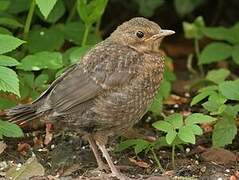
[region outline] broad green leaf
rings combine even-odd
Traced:
[[[19,64],[19,62],[15,59],[9,56],[1,55],[0,56],[0,66],[15,66]]]
[[[203,132],[200,126],[199,126],[195,124],[192,124],[188,126],[192,129],[193,134],[198,135],[202,135],[203,133]]]
[[[225,43],[213,42],[206,46],[201,53],[200,58],[199,60],[200,64],[209,64],[215,62],[217,62],[222,60],[226,60],[228,58],[232,55],[232,51],[233,49],[231,45]]]
[[[213,91],[214,91],[218,90],[218,86],[216,85],[211,85],[204,87],[200,89],[199,90],[198,92]]]
[[[0,28],[0,34],[12,35],[11,31],[8,30],[8,29],[1,27]]]
[[[6,67],[4,67],[0,66],[0,90],[2,90],[4,92],[10,92],[16,94],[18,96],[20,96],[19,87],[19,81],[17,75],[13,70]]]
[[[170,94],[171,90],[171,83],[168,81],[164,79],[163,79],[160,85],[160,87],[158,91],[158,92],[163,98],[167,98]]]
[[[119,152],[120,152],[124,150],[129,148],[130,147],[135,145],[135,143],[136,145],[138,141],[136,140],[138,139],[131,139],[124,141],[118,144],[116,148],[116,151]]]
[[[7,137],[22,137],[23,135],[23,133],[20,127],[15,124],[10,123],[6,121],[0,120],[0,134]]]
[[[191,126],[183,126],[183,127],[179,129],[178,136],[182,141],[190,143],[195,144],[195,136],[191,128],[189,127]]]
[[[166,79],[168,81],[175,81],[176,80],[176,76],[172,70],[171,70],[166,66],[165,65],[164,76],[163,74],[164,79]]]
[[[58,0],[48,0],[50,1],[42,0],[36,0],[36,4],[37,4],[41,12],[45,18],[46,20],[48,16],[55,5],[57,1]]]
[[[182,115],[178,113],[175,113],[171,115],[166,117],[165,120],[166,121],[168,121],[171,125],[172,123],[172,126],[176,129],[180,128],[181,126],[182,128],[183,123],[183,119]]]
[[[22,44],[26,42],[19,39],[9,35],[6,35],[0,34],[0,54],[6,53],[11,51],[15,49]]]
[[[42,51],[50,51],[59,50],[62,45],[63,45],[64,41],[64,36],[62,32],[56,27],[52,26],[54,27],[52,27],[48,29],[44,28],[40,28],[30,31],[27,45],[30,52],[33,53],[39,52]]]
[[[180,16],[184,16],[190,13],[204,1],[202,0],[174,0],[174,5],[177,12]]]
[[[185,119],[185,123],[186,125],[195,124],[207,123],[212,122],[216,120],[217,119],[210,116],[199,113],[194,113],[190,115]]]
[[[49,79],[49,76],[46,74],[39,74],[41,75],[37,76],[34,83],[36,87],[39,87],[47,83]]]
[[[26,71],[38,71],[42,69],[58,69],[62,67],[63,65],[62,59],[62,55],[60,53],[56,52],[40,52],[33,55],[29,55],[22,59],[21,64],[16,68],[22,69]]]
[[[177,132],[174,130],[170,131],[169,131],[166,136],[166,141],[170,146],[172,143],[175,139],[177,135]]]
[[[232,55],[232,59],[233,59],[235,63],[239,64],[239,45],[235,45],[233,48]]]
[[[10,108],[17,105],[17,102],[14,101],[3,97],[0,97],[0,109],[2,110]]]
[[[230,71],[226,69],[220,69],[216,70],[213,70],[209,71],[206,77],[206,79],[207,79],[217,84],[221,83],[222,82],[230,75]]]
[[[147,17],[151,17],[154,13],[155,10],[162,5],[163,5],[164,1],[165,0],[134,0],[134,2],[138,4],[139,8],[139,13],[143,16]]]
[[[231,100],[239,100],[239,80],[235,80],[237,81],[227,81],[223,82],[220,84],[219,85],[219,92],[221,92],[223,96],[224,95],[227,98]]]
[[[166,121],[158,121],[154,123],[153,122],[152,126],[159,130],[166,132],[169,132],[174,130],[173,126],[168,122]]]
[[[10,4],[10,1],[8,0],[0,0],[0,11],[4,11],[7,10]]]
[[[218,121],[214,127],[212,138],[214,148],[215,147],[224,147],[224,146],[232,143],[232,141],[235,137],[237,133],[237,127],[235,122],[234,119],[230,119],[224,118],[219,121]]]
[[[183,27],[184,33],[186,38],[191,39],[201,39],[203,37],[203,33],[201,32],[201,28],[205,26],[203,18],[200,16],[198,17],[194,20],[195,21],[191,23],[185,22],[183,22]]]
[[[204,91],[200,93],[194,97],[193,98],[190,104],[190,106],[192,106],[196,104],[209,96],[215,93],[215,91],[207,90],[209,91]]]
[[[108,2],[108,0],[93,0],[88,3],[87,2],[86,0],[77,0],[77,9],[78,13],[83,21],[88,25],[92,25],[95,22],[100,19],[103,13]]]
[[[135,153],[136,154],[137,154],[148,148],[151,144],[147,141],[142,139],[137,139],[137,141],[134,147]]]
[[[46,19],[39,11],[37,11],[37,15],[43,20],[50,23],[55,23],[64,15],[66,8],[65,10],[65,6],[63,0],[57,0],[57,1],[53,8],[47,17]]]
[[[228,100],[225,97],[218,93],[215,93],[211,95],[210,96],[207,102],[203,103],[202,106],[207,110],[211,112],[210,114],[213,115],[220,114],[225,110],[226,106],[226,105],[223,104]]]
[[[14,19],[9,17],[0,17],[0,25],[1,25],[11,28],[20,28],[18,27],[22,28],[23,26],[21,23]]]
[[[72,64],[76,63],[80,61],[82,56],[92,47],[90,46],[80,46],[82,47],[78,47],[74,49],[71,53],[69,57],[71,64]]]
[[[31,2],[30,0],[22,0],[20,1],[21,3],[20,2],[19,4],[19,0],[10,0],[11,3],[8,9],[8,13],[9,12],[12,14],[16,14],[26,11],[28,11],[30,6]]]
[[[162,98],[160,93],[157,93],[152,104],[149,109],[149,112],[150,110],[153,114],[158,115],[160,115],[161,111],[162,113],[163,102],[163,98]]]

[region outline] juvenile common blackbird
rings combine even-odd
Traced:
[[[30,104],[20,105],[8,110],[7,114],[11,121],[21,123],[25,123],[37,118],[39,118],[43,121],[49,121],[75,132],[87,138],[96,158],[99,168],[103,168],[104,166],[97,149],[98,146],[106,160],[111,170],[113,175],[120,179],[124,179],[123,175],[116,169],[105,147],[108,137],[121,134],[138,122],[146,112],[153,99],[161,81],[164,67],[163,57],[159,50],[160,43],[164,37],[175,33],[174,31],[161,29],[157,24],[142,17],[137,17],[126,22],[121,25],[106,39],[98,44],[93,48],[76,64],[72,66],[64,73],[52,83],[50,87],[36,100]]]

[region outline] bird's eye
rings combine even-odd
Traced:
[[[141,31],[137,31],[136,35],[137,35],[138,38],[143,38],[144,37],[144,33]]]

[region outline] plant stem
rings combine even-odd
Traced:
[[[35,0],[32,0],[29,11],[28,12],[27,18],[25,23],[23,35],[23,39],[26,40],[28,36],[31,24],[32,19],[34,12],[36,4]]]
[[[152,147],[151,149],[150,149],[156,162],[158,166],[158,167],[163,174],[165,171],[162,166],[158,158],[157,157],[156,153],[154,151]]]
[[[66,22],[70,22],[75,15],[77,4],[77,0],[75,0],[74,6],[73,4],[71,11],[70,9],[69,17],[68,15]]]
[[[175,170],[175,144],[172,144],[172,162],[173,170]]]
[[[192,63],[193,58],[193,54],[189,54],[188,58],[187,59],[187,67],[188,71],[195,75],[197,75],[198,74],[196,70],[193,68]]]
[[[100,28],[101,22],[101,18],[97,21],[95,29],[95,34],[98,36],[100,36]]]
[[[82,46],[86,45],[86,44],[88,37],[91,26],[92,25],[87,25],[86,23],[85,28],[84,34],[83,38],[81,46],[82,44]]]
[[[202,76],[204,75],[204,71],[202,65],[199,64],[200,53],[199,44],[199,40],[195,38],[194,40],[194,44],[196,56],[197,58],[197,62],[200,72]]]

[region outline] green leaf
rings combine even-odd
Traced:
[[[207,123],[212,122],[216,120],[217,119],[210,116],[199,113],[194,113],[190,115],[185,119],[185,123],[186,125],[195,124]]]
[[[50,77],[46,74],[39,74],[41,75],[37,76],[34,83],[36,87],[40,87],[48,82],[49,78]]]
[[[149,147],[149,146],[152,144],[147,141],[142,139],[137,139],[137,141],[134,147],[135,154],[138,154]]]
[[[12,14],[16,14],[29,10],[29,9],[31,2],[32,1],[26,0],[21,0],[21,3],[19,3],[19,0],[10,0],[11,3],[8,9],[8,12]]]
[[[232,46],[228,44],[224,43],[214,42],[206,46],[201,53],[199,60],[200,64],[209,64],[215,62],[216,62],[227,59],[228,58],[232,55]]]
[[[239,64],[239,45],[235,45],[233,48],[232,53],[232,59],[233,59],[235,63]]]
[[[74,49],[71,53],[69,57],[71,64],[72,64],[76,63],[80,61],[82,56],[92,47],[90,46],[80,46],[82,47],[78,47]]]
[[[15,59],[11,57],[3,55],[0,55],[0,66],[15,66],[19,64],[19,62]]]
[[[204,91],[200,93],[194,97],[193,98],[190,104],[190,106],[192,106],[196,104],[209,96],[215,93],[215,91],[207,90],[209,91]]]
[[[43,20],[49,23],[56,23],[65,13],[65,5],[63,1],[64,0],[57,0],[57,1],[53,8],[47,17],[46,19],[39,11],[37,11],[37,15]]]
[[[176,80],[176,76],[172,70],[170,70],[166,65],[164,72],[164,76],[163,74],[164,79],[166,79],[168,81],[175,81]]]
[[[223,82],[220,84],[219,85],[219,92],[221,92],[223,96],[224,95],[227,99],[234,100],[239,100],[239,80],[235,80],[237,81],[227,81]]]
[[[119,152],[123,151],[123,150],[127,149],[132,146],[133,146],[137,143],[137,139],[130,139],[125,141],[124,141],[118,144],[116,148],[116,151]]]
[[[147,17],[151,17],[154,13],[156,9],[162,5],[163,5],[164,1],[162,0],[134,0],[134,2],[138,4],[139,8],[139,13],[143,16]]]
[[[163,79],[160,85],[160,87],[158,91],[158,93],[162,96],[160,97],[166,98],[170,95],[171,89],[171,83],[168,81],[164,79]]]
[[[22,24],[13,18],[9,17],[0,17],[0,25],[1,25],[11,28],[21,28],[24,26]]]
[[[198,135],[202,135],[203,133],[203,132],[200,126],[199,126],[195,124],[192,124],[188,126],[192,129],[193,134]]]
[[[166,136],[166,141],[170,146],[172,143],[175,139],[177,135],[177,132],[174,130],[170,131],[169,131]]]
[[[3,109],[1,110],[6,109],[7,109],[17,105],[17,102],[14,101],[3,97],[0,97],[0,109]]]
[[[178,113],[175,113],[171,115],[166,117],[165,120],[166,121],[167,121],[171,124],[172,124],[175,129],[177,129],[181,127],[182,127],[183,123],[183,119],[182,115]]]
[[[190,13],[197,7],[202,4],[203,0],[174,0],[174,5],[177,12],[180,16],[184,16]]]
[[[237,127],[235,122],[234,119],[233,119],[224,118],[219,121],[218,121],[214,127],[212,138],[214,148],[215,147],[223,147],[228,144],[231,144],[233,139],[234,139],[237,133]]]
[[[90,25],[92,24],[101,18],[102,15],[108,2],[108,0],[93,0],[88,3],[87,2],[86,0],[77,0],[77,9],[78,13],[83,21],[86,23],[84,24]]]
[[[28,48],[30,52],[30,53],[34,53],[42,51],[50,51],[59,50],[61,46],[62,46],[64,42],[64,38],[63,34],[58,28],[53,26],[54,27],[52,27],[48,29],[44,28],[40,28],[33,30],[30,31],[28,41]]]
[[[8,0],[0,0],[0,11],[4,11],[7,10],[10,4],[10,1]]]
[[[195,144],[195,136],[190,126],[183,126],[183,127],[179,129],[178,136],[182,141],[190,143]]]
[[[149,109],[149,112],[150,110],[153,114],[158,115],[160,115],[161,111],[162,113],[163,102],[163,98],[162,98],[160,93],[157,93],[152,104]]]
[[[8,29],[1,27],[0,28],[0,34],[12,35],[11,31],[8,30]]]
[[[56,52],[40,52],[33,55],[29,55],[22,59],[21,64],[16,68],[22,69],[26,71],[38,71],[42,69],[58,69],[62,67],[63,65],[62,59],[62,55],[60,53]]]
[[[220,114],[224,111],[226,106],[223,104],[228,100],[225,97],[218,93],[215,93],[211,95],[210,96],[207,102],[203,103],[202,106],[206,109],[212,113],[209,114],[213,115]]]
[[[169,132],[174,130],[173,126],[168,122],[166,121],[158,121],[154,123],[153,122],[152,126],[159,130],[166,132]]]
[[[221,82],[225,81],[226,78],[230,75],[230,71],[226,69],[220,69],[216,70],[213,70],[209,71],[206,77],[206,79],[207,79],[217,84],[221,83]]]
[[[26,42],[19,39],[9,35],[6,35],[0,34],[0,54],[6,53],[11,51],[15,49],[22,44]]]
[[[199,88],[199,92],[213,91],[217,91],[218,90],[218,86],[216,85],[211,85],[204,87],[200,89]]]
[[[10,122],[0,120],[0,134],[5,136],[8,137],[21,137],[23,136],[23,132],[22,132],[21,128],[19,128],[16,124],[8,123]]]
[[[18,96],[20,96],[19,87],[19,82],[16,72],[6,67],[4,67],[0,66],[0,90],[4,91],[5,92],[10,92],[16,94]]]
[[[201,28],[205,26],[204,22],[203,17],[200,16],[196,18],[193,23],[183,22],[183,27],[184,33],[186,38],[191,39],[201,39],[203,37],[203,33],[201,32]]]
[[[36,4],[37,4],[41,12],[45,18],[46,20],[48,16],[55,5],[57,1],[58,0],[52,0],[48,1],[44,0],[36,0]]]

